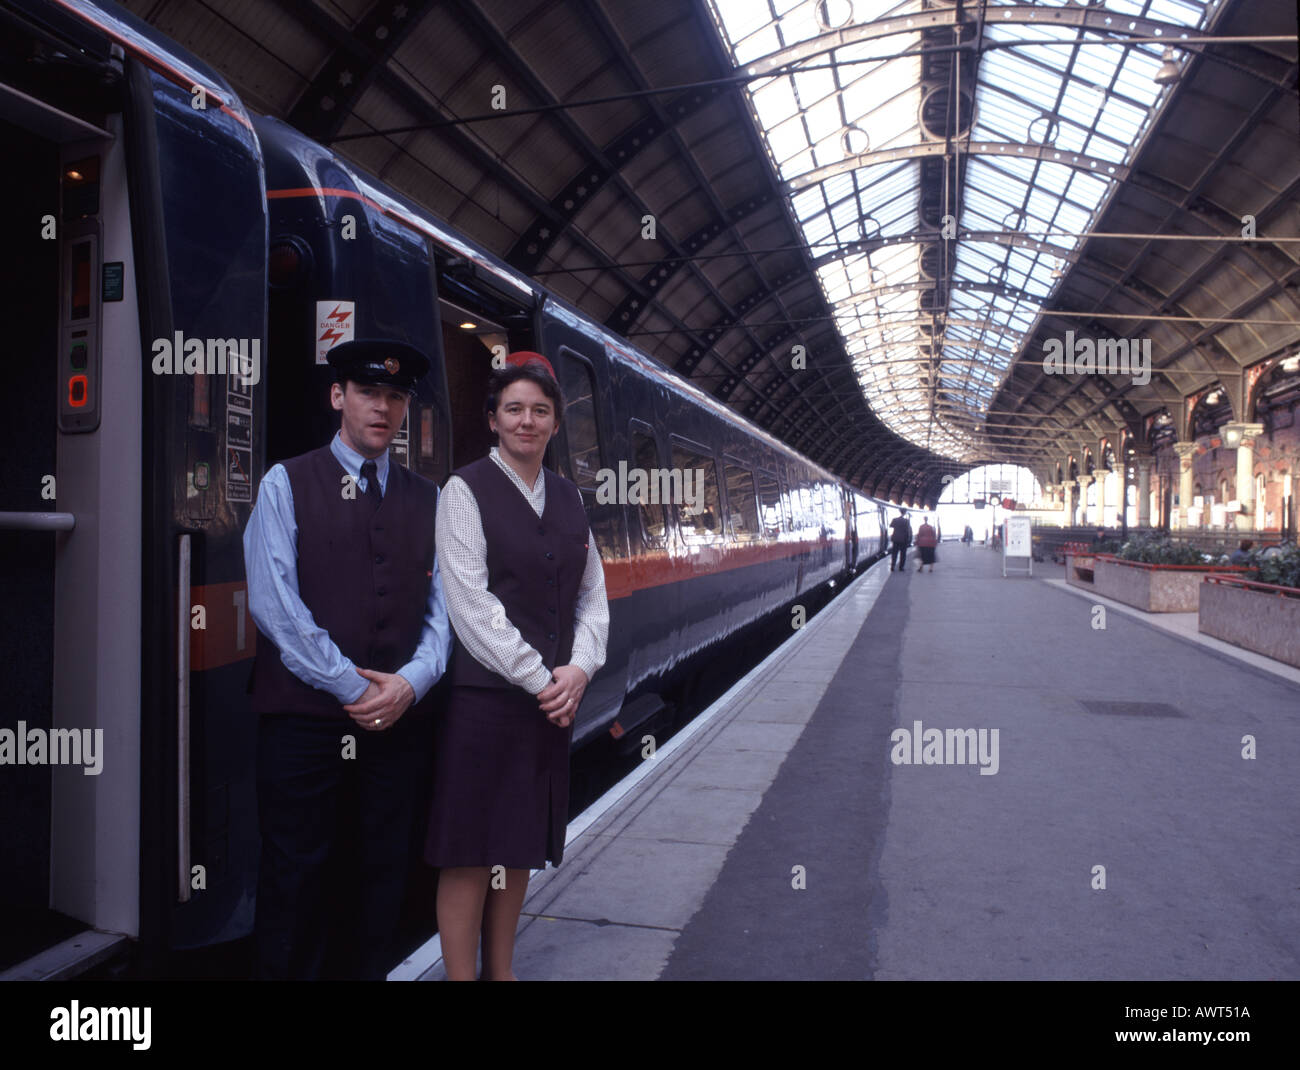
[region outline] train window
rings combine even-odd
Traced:
[[[759,531],[753,475],[749,470],[732,464],[727,464],[724,469],[727,486],[727,495],[729,514],[728,530],[731,535],[741,538],[753,538],[758,536]]]
[[[761,470],[758,474],[759,513],[761,518],[762,532],[765,538],[775,538],[779,536],[782,529],[780,509],[780,492],[777,478]]]
[[[780,500],[782,515],[783,530],[791,532],[795,531],[794,509],[791,486],[787,476],[781,483]]]
[[[666,515],[662,497],[656,493],[658,504],[642,501],[639,508],[639,512],[644,542],[648,545],[657,545],[662,543],[666,533]],[[635,466],[648,474],[660,471],[658,450],[653,437],[646,431],[633,426],[631,430]]]
[[[844,510],[841,495],[838,489],[832,485],[828,484],[823,487],[823,516],[833,525],[844,519]]]
[[[211,426],[211,395],[210,378],[208,374],[199,372],[192,375],[189,418],[189,424],[194,427],[207,428]]]
[[[678,505],[678,516],[682,534],[687,537],[703,537],[720,534],[722,529],[719,495],[714,459],[689,447],[674,443],[672,450],[673,467],[681,474],[683,495]]]
[[[586,362],[566,347],[561,347],[559,355],[559,373],[565,408],[562,424],[568,448],[573,481],[582,489],[594,490],[597,484],[601,463],[594,397],[594,386],[590,369]]]
[[[812,497],[809,486],[805,484],[799,487],[798,494],[798,513],[799,517],[798,526],[802,528],[809,528],[815,526]]]

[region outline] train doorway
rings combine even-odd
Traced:
[[[10,254],[0,258],[0,288],[16,354],[42,355],[42,359],[28,359],[21,373],[9,376],[0,406],[0,509],[5,512],[0,540],[0,656],[10,688],[9,712],[0,721],[0,730],[24,734],[23,758],[27,731],[49,732],[52,715],[55,553],[65,533],[37,525],[34,515],[58,510],[47,476],[54,477],[57,458],[57,423],[51,411],[56,392],[58,242],[44,240],[35,226],[15,227]],[[0,753],[0,885],[0,906],[7,921],[0,928],[0,971],[53,943],[80,930],[80,923],[49,910],[51,776],[49,765],[17,764],[17,753]],[[0,121],[0,138],[26,166],[9,169],[9,201],[18,220],[38,220],[58,203],[58,146],[18,127]]]
[[[0,655],[13,693],[0,723],[0,900],[7,922],[0,930],[0,968],[11,969],[41,953],[45,976],[85,960],[75,945],[106,947],[105,939],[67,940],[89,927],[113,934],[110,943],[139,933],[141,577],[142,358],[121,116],[109,115],[103,128],[27,96],[6,93],[0,100],[0,134],[25,166],[10,169],[10,204],[31,226],[15,227],[13,253],[0,260],[6,322],[14,333],[15,362],[0,406],[0,588]]]
[[[440,484],[454,470],[487,455],[497,439],[489,428],[485,407],[488,383],[493,369],[494,353],[503,357],[512,349],[507,330],[499,324],[445,301],[440,301],[441,332],[451,424],[451,462],[446,472],[439,473]]]

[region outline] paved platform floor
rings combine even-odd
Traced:
[[[1061,588],[1062,569],[1035,564],[1035,578],[1004,578],[993,551],[944,543],[935,572],[892,574],[879,563],[724,699],[710,722],[646,763],[641,781],[589,826],[579,818],[561,867],[533,877],[517,944],[516,973],[526,979],[1300,979],[1300,683],[1112,608],[1099,629],[1093,600]],[[920,729],[984,730],[985,751],[960,764],[938,764],[891,734]],[[920,764],[895,764],[904,752]]]

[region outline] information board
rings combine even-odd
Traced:
[[[1003,546],[1003,573],[1005,578],[1009,569],[1032,575],[1032,529],[1030,516],[1012,516],[1006,519]]]

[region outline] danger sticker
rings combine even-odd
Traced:
[[[326,364],[329,350],[339,343],[354,340],[355,301],[316,301],[316,339],[315,362],[318,365]]]
[[[233,502],[247,502],[251,500],[251,483],[250,474],[252,469],[251,454],[250,450],[227,446],[226,478],[227,482],[227,500]]]

